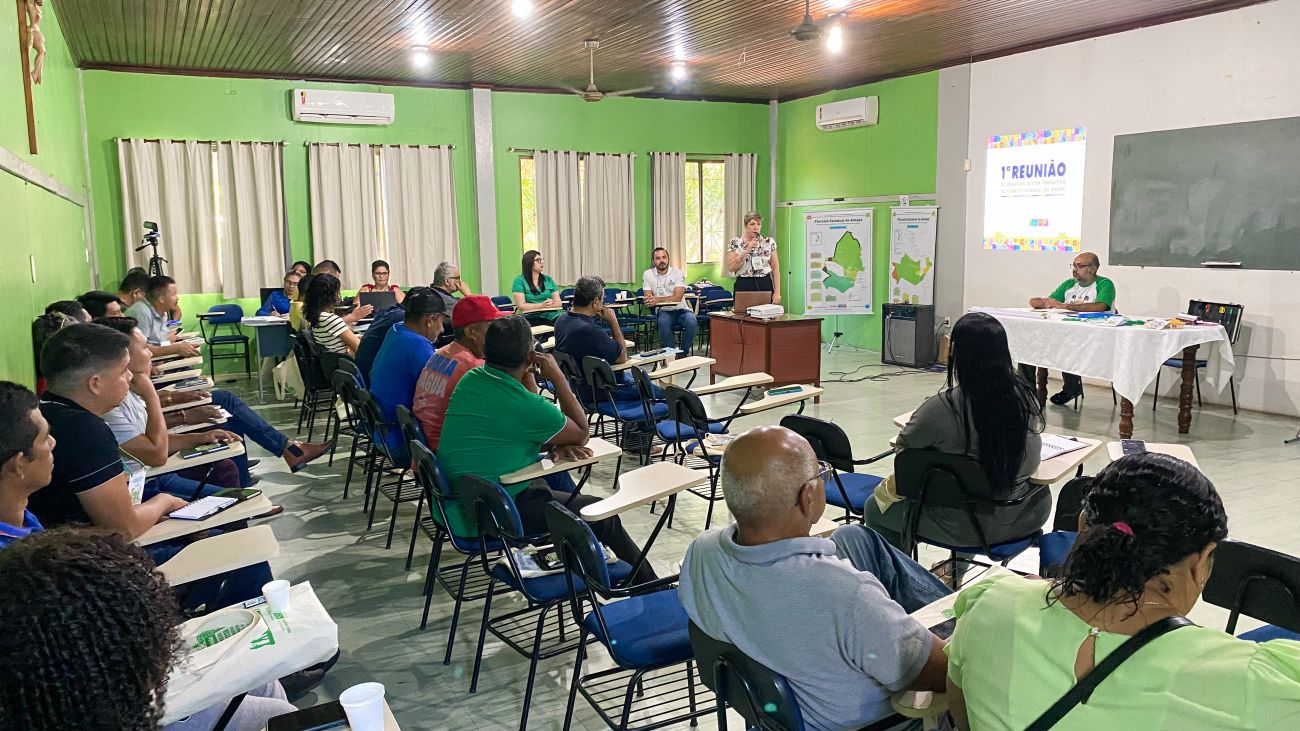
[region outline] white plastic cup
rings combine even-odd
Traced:
[[[290,589],[291,583],[286,580],[274,580],[263,585],[262,592],[272,612],[286,615],[289,604]]]
[[[351,687],[340,693],[339,700],[352,731],[384,731],[384,706],[385,688],[383,684],[376,682],[366,682]]]

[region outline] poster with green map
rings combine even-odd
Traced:
[[[873,211],[869,209],[847,209],[834,211],[810,212],[805,214],[807,268],[805,312],[809,314],[845,315],[850,314],[872,314],[871,261],[873,234]]]
[[[932,206],[891,208],[889,302],[928,305],[933,304],[933,278],[937,233],[937,208]]]

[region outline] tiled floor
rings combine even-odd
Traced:
[[[427,631],[419,631],[423,572],[429,553],[429,540],[419,537],[412,571],[404,570],[414,504],[402,505],[393,548],[384,550],[386,520],[380,518],[372,531],[366,531],[359,488],[342,499],[343,459],[329,467],[322,462],[296,475],[288,474],[279,459],[263,458],[261,487],[287,511],[272,523],[283,553],[273,564],[277,577],[310,582],[339,625],[343,657],[321,687],[299,704],[304,706],[335,697],[341,690],[357,682],[376,680],[386,684],[388,699],[403,729],[504,729],[517,727],[527,661],[490,638],[478,693],[467,693],[482,603],[471,604],[462,615],[451,666],[441,664],[453,603],[438,589]],[[1166,397],[1153,417],[1148,399],[1136,408],[1135,436],[1148,441],[1190,443],[1204,471],[1215,482],[1227,505],[1232,536],[1293,554],[1300,553],[1300,536],[1294,521],[1300,507],[1300,445],[1282,446],[1297,428],[1292,419],[1215,407],[1194,410],[1191,435],[1177,435],[1175,400]],[[856,383],[827,383],[822,403],[805,412],[838,422],[849,434],[859,457],[882,451],[895,431],[891,417],[912,409],[942,386],[943,375],[881,366],[875,353],[836,352],[822,359],[825,373],[856,370],[854,377],[875,376]],[[1048,431],[1114,439],[1119,416],[1105,389],[1091,388],[1079,411],[1049,405]],[[561,728],[572,656],[541,662],[529,726],[535,729]],[[691,540],[703,527],[705,501],[683,494],[672,529],[663,531],[653,551],[653,562],[661,574],[671,573]],[[657,519],[644,508],[623,517],[636,539],[646,537]],[[293,432],[295,416],[290,405],[268,405],[258,410],[269,420]],[[573,728],[595,731],[604,726],[580,698]],[[587,492],[606,495],[612,482],[612,469],[598,469]],[[1222,626],[1224,614],[1202,604],[1192,618],[1210,626]],[[789,409],[738,419],[736,426],[776,423]],[[245,396],[256,406],[256,383],[221,384]],[[718,396],[710,406],[718,412],[730,411],[736,396]],[[1104,450],[1087,461],[1087,470],[1094,473],[1106,463]],[[713,523],[726,522],[725,507],[719,502]],[[602,662],[602,651],[594,650],[595,662]],[[713,727],[711,717],[699,725]]]

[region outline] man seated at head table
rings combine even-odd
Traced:
[[[958,729],[1028,728],[1059,699],[1127,641],[1158,622],[1192,613],[1214,567],[1214,553],[1228,535],[1226,512],[1214,485],[1192,465],[1167,455],[1144,453],[1125,456],[1102,469],[1087,488],[1078,522],[1079,535],[1056,581],[1002,576],[970,586],[956,599],[956,626],[948,648],[948,698]],[[1186,625],[1149,641],[1106,676],[1089,698],[1070,709],[1052,728],[1061,731],[1088,731],[1105,728],[1180,731],[1187,729],[1292,729],[1300,719],[1300,643],[1292,639],[1246,640],[1212,627]]]
[[[455,335],[452,342],[435,351],[423,367],[415,387],[412,412],[421,425],[427,447],[434,451],[438,448],[449,401],[457,384],[467,371],[483,365],[485,334],[492,321],[509,314],[496,308],[488,297],[481,295],[468,295],[459,301],[450,318]]]
[[[493,321],[486,332],[484,347],[485,364],[464,374],[451,395],[436,456],[454,492],[460,475],[471,474],[499,484],[501,477],[537,463],[539,453],[548,452],[555,461],[590,457],[587,415],[550,355],[536,351],[530,325],[522,316],[510,315]],[[555,499],[577,513],[600,498],[554,490],[543,479],[503,486],[518,506],[525,534],[546,533],[544,506]],[[617,516],[590,523],[595,535],[620,558],[634,565],[641,554]],[[448,528],[458,535],[476,535],[474,524],[460,504],[451,505]],[[558,406],[540,395],[533,370],[554,385]],[[656,578],[647,561],[635,578],[635,582]]]
[[[256,312],[257,316],[269,316],[288,315],[293,301],[297,294],[298,283],[303,276],[291,270],[284,275],[282,282],[282,289],[270,293],[266,300]]]
[[[121,298],[112,293],[98,290],[91,290],[77,297],[77,301],[80,302],[92,319],[102,317],[120,317],[124,315],[126,305]]]
[[[175,511],[187,504],[185,500],[163,492],[138,502],[132,494],[142,492],[144,472],[127,473],[115,437],[102,417],[122,402],[131,388],[130,339],[122,333],[98,324],[68,325],[52,335],[43,348],[42,359],[48,386],[39,406],[54,440],[53,455],[54,464],[49,484],[31,495],[28,508],[46,528],[81,523],[113,531],[132,541]],[[186,608],[225,606],[260,595],[260,587],[273,578],[268,564],[260,563],[187,585]],[[179,553],[189,541],[182,539],[151,544],[145,550],[159,565]]]
[[[809,730],[857,729],[891,715],[890,695],[903,689],[942,691],[947,665],[943,650],[946,643],[907,614],[951,593],[941,581],[865,526],[848,524],[837,529],[829,540],[809,536],[809,530],[821,517],[825,507],[825,480],[831,479],[831,466],[818,461],[810,444],[794,432],[780,426],[764,426],[748,431],[729,444],[720,467],[725,503],[737,522],[730,527],[703,532],[688,549],[680,571],[679,597],[690,619],[710,637],[733,644],[750,657],[788,679]]]
[[[1079,313],[1113,312],[1116,294],[1113,282],[1108,278],[1098,275],[1099,257],[1093,252],[1082,252],[1072,260],[1072,277],[1064,281],[1049,296],[1030,298],[1029,305],[1035,309],[1063,309]],[[1082,382],[1080,375],[1062,372],[1063,389],[1049,399],[1053,404],[1064,405],[1083,393]],[[1029,365],[1021,365],[1022,373],[1031,385],[1036,384],[1036,367]]]
[[[684,273],[678,268],[670,266],[668,250],[662,247],[655,247],[652,252],[653,266],[643,273],[643,301],[646,306],[658,308],[655,314],[662,347],[676,347],[686,355],[690,354],[698,325],[696,315],[685,298],[686,282]],[[680,344],[674,345],[673,328],[679,324],[682,328]]]
[[[434,354],[432,340],[440,336],[443,329],[444,303],[430,288],[420,287],[412,290],[403,303],[405,318],[403,322],[393,325],[374,360],[370,391],[378,405],[383,420],[390,425],[385,436],[385,441],[395,466],[404,467],[410,464],[409,451],[397,422],[396,410],[397,406],[412,407],[417,381],[425,365]]]
[[[587,275],[580,278],[575,285],[571,309],[555,320],[555,350],[572,358],[581,378],[584,358],[588,356],[598,357],[613,365],[624,363],[628,357],[626,346],[615,311],[604,304],[604,282],[599,276]],[[613,395],[617,402],[639,402],[639,394],[631,372],[625,370],[614,375],[622,382]],[[581,380],[575,385],[582,400],[586,401],[592,399],[591,389],[585,384],[585,380]],[[663,398],[663,392],[657,385],[652,388],[654,398]],[[604,396],[595,396],[595,402],[603,402]]]
[[[167,276],[150,277],[142,299],[137,300],[126,309],[124,315],[134,318],[147,339],[154,348],[154,356],[179,355],[183,357],[191,357],[200,354],[199,348],[191,343],[183,342],[173,344],[169,341],[175,332],[168,325],[168,314],[175,306],[179,297],[175,280]]]

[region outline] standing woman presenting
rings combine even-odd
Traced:
[[[744,216],[744,232],[742,236],[731,239],[726,256],[727,273],[736,277],[734,292],[734,311],[743,314],[748,307],[764,304],[780,304],[781,297],[779,273],[780,269],[775,239],[761,234],[762,215],[751,211]]]

